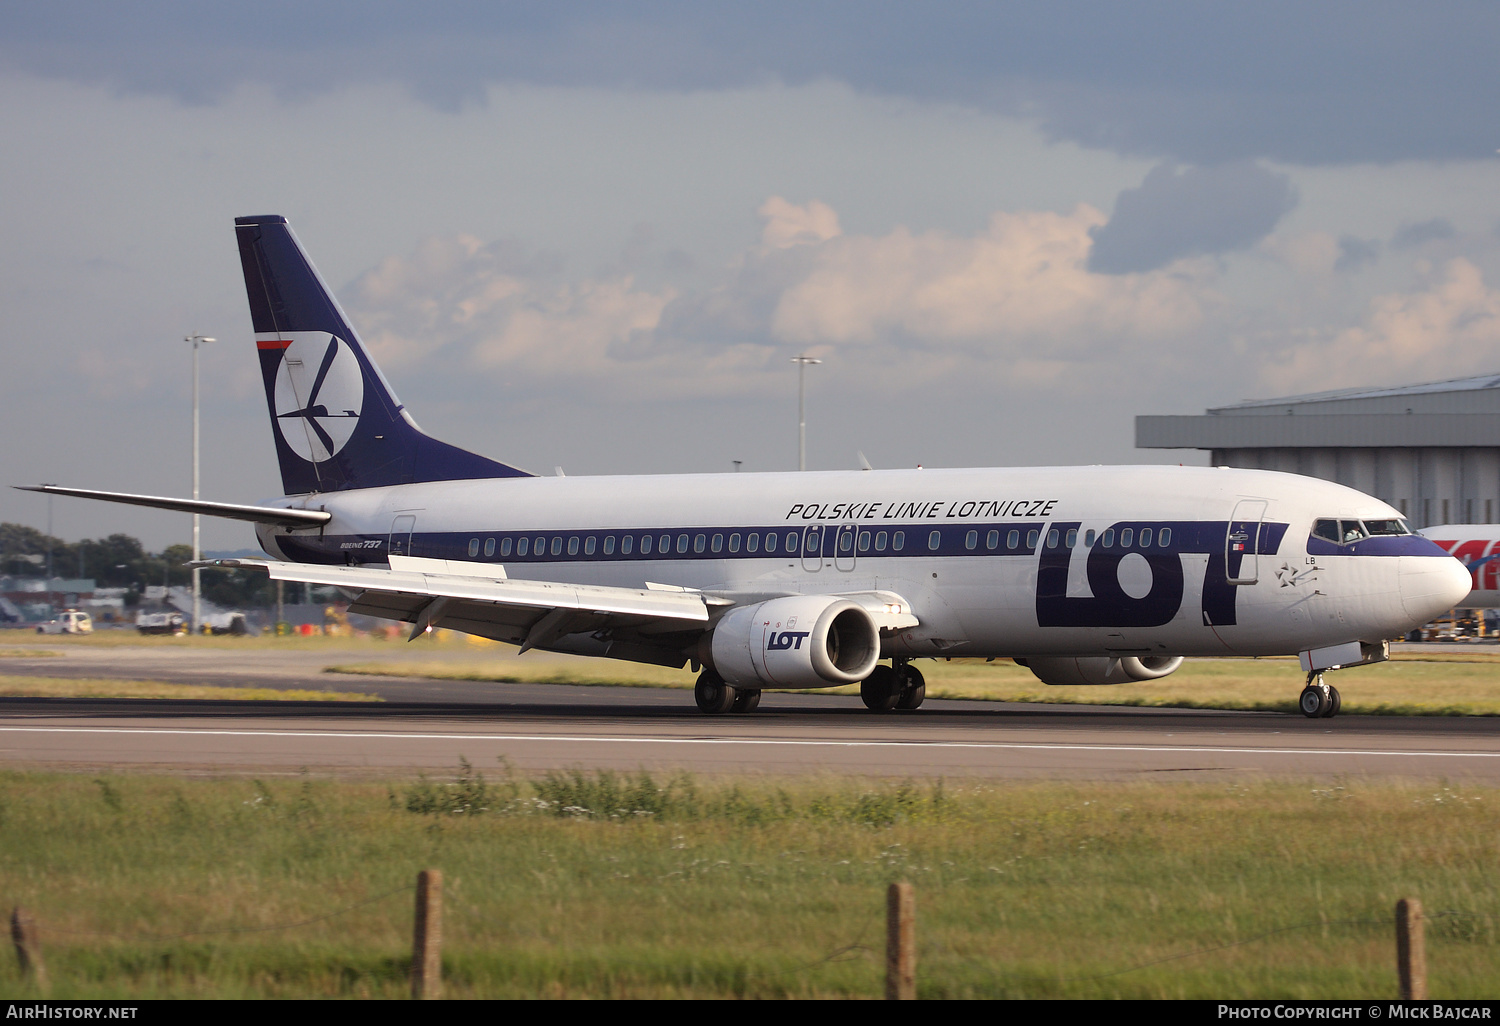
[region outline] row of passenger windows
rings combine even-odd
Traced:
[[[728,533],[724,533],[633,534],[594,536],[562,535],[510,538],[471,538],[467,546],[469,558],[495,557],[497,549],[501,558],[551,555],[590,556],[602,551],[602,555],[669,554],[738,553],[797,553],[803,545],[802,532]],[[1092,549],[1096,542],[1104,548],[1149,548],[1169,548],[1171,541],[1171,528],[1148,528],[1123,528],[1117,536],[1113,527],[1096,536],[1094,529],[1084,532],[1083,545]],[[1041,537],[1038,529],[1027,530],[1023,549],[1020,530],[991,530],[983,536],[986,551],[1004,550],[1034,552]],[[857,539],[858,552],[902,552],[906,546],[906,534],[903,530],[891,531],[859,531]],[[1045,540],[1047,549],[1072,548],[1078,544],[1079,531],[1050,529]],[[833,545],[841,555],[850,553],[857,544],[854,530],[838,530]],[[807,555],[820,552],[820,531],[808,531],[805,546]],[[936,551],[942,547],[942,531],[932,530],[927,537],[927,550]],[[980,531],[969,530],[963,539],[967,550],[979,549]]]

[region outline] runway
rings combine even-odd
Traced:
[[[459,682],[320,674],[291,663],[250,668],[218,657],[221,684],[248,683],[349,689],[382,694],[381,704],[0,698],[0,764],[12,768],[159,770],[196,773],[323,773],[382,776],[452,771],[464,757],[482,771],[501,760],[528,771],[575,767],[770,775],[829,773],[879,776],[1115,779],[1219,777],[1247,774],[1320,779],[1367,776],[1500,782],[1500,722],[1485,718],[1343,716],[1329,721],[1277,714],[1082,706],[1047,706],[931,700],[914,713],[875,715],[852,697],[814,694],[768,694],[755,714],[703,717],[685,690]],[[62,675],[65,661],[79,675],[100,675],[91,658],[77,661],[6,659],[2,672]],[[181,675],[203,684],[211,672],[196,664]],[[156,653],[154,673],[155,680],[173,677]],[[118,675],[136,675],[144,666],[131,665]]]

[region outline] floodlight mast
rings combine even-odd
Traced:
[[[805,367],[810,364],[821,364],[821,359],[810,357],[804,354],[791,358],[791,362],[797,363],[799,367],[799,454],[798,467],[799,471],[806,471],[805,433]]]
[[[184,342],[191,342],[193,347],[192,436],[192,496],[195,501],[200,499],[200,411],[199,388],[199,349],[201,344],[217,341],[215,338],[198,335],[184,337]],[[201,592],[199,568],[195,565],[192,570],[192,628],[194,634],[201,633]],[[200,514],[193,513],[192,543],[193,559],[195,564],[201,559],[200,534]]]

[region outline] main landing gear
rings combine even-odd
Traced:
[[[1341,707],[1341,700],[1338,690],[1331,685],[1325,683],[1321,673],[1313,672],[1308,675],[1307,682],[1299,697],[1299,707],[1303,714],[1310,718],[1330,718],[1337,715]]]
[[[761,697],[761,689],[736,688],[728,684],[714,671],[705,669],[698,678],[694,688],[695,701],[700,711],[707,714],[740,713],[751,712],[758,707]]]
[[[916,710],[925,700],[925,680],[919,671],[903,660],[896,660],[892,666],[877,665],[871,675],[862,682],[860,688],[861,699],[870,710],[877,712],[886,712],[894,710]]]

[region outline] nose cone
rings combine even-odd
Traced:
[[[1416,624],[1425,623],[1461,603],[1470,593],[1473,580],[1468,569],[1454,557],[1400,556],[1399,585],[1403,608]]]

